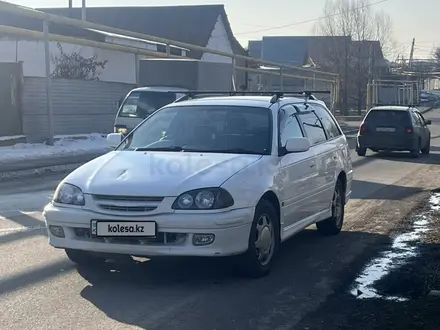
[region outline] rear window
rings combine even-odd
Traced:
[[[138,91],[130,93],[130,94],[123,104],[119,113],[119,117],[139,118],[143,119],[147,117],[160,108],[175,101],[179,97],[184,94],[179,93],[169,92],[147,91]]]
[[[395,126],[407,125],[411,122],[407,111],[382,110],[372,110],[368,115],[365,120],[368,124],[376,126],[388,126],[386,125]]]

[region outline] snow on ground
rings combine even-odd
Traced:
[[[74,139],[73,136],[55,136],[60,139],[54,142],[54,146],[50,146],[43,143],[19,143],[12,146],[0,147],[0,161],[9,161],[31,159],[43,157],[60,156],[71,156],[89,153],[96,153],[100,152],[104,153],[110,151],[105,138],[102,134],[92,133],[93,134],[81,135],[82,139]]]
[[[23,138],[27,137],[23,135],[16,135],[14,136],[0,136],[0,141],[11,140]]]

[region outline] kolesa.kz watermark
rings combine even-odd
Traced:
[[[102,237],[108,237],[112,236],[117,237],[125,236],[140,237],[152,237],[156,236],[156,223],[153,221],[111,221],[93,220],[91,224],[91,231],[93,236]]]
[[[127,226],[120,226],[119,224],[115,225],[108,224],[108,233],[128,233],[126,232],[135,233],[144,233],[145,231],[145,229],[143,225]]]

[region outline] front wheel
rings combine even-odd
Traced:
[[[339,234],[342,229],[344,217],[345,200],[343,184],[339,179],[336,184],[331,206],[332,212],[332,216],[329,218],[320,222],[316,223],[317,228],[318,232],[324,235],[335,235]]]
[[[276,211],[270,202],[266,200],[261,200],[257,205],[250,233],[247,252],[243,255],[242,255],[238,265],[242,273],[249,277],[256,278],[262,277],[270,273],[274,257],[278,249],[280,239],[279,220]]]

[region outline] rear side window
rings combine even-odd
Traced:
[[[314,110],[316,115],[318,116],[322,123],[327,133],[329,139],[335,138],[341,135],[341,133],[333,119],[325,108],[319,105],[314,104],[313,107]]]
[[[375,126],[406,126],[410,125],[411,121],[409,115],[407,111],[381,110],[371,110],[366,118],[365,122],[370,125]]]
[[[422,125],[421,119],[420,118],[415,112],[411,111],[411,115],[413,122],[414,125]]]

